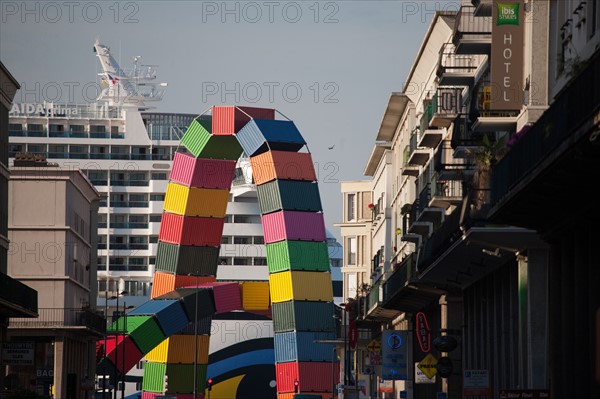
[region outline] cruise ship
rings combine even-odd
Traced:
[[[9,115],[9,156],[13,159],[19,153],[35,153],[63,167],[82,169],[102,196],[98,212],[98,290],[97,309],[110,316],[141,304],[149,299],[157,249],[159,230],[172,159],[189,123],[199,115],[155,112],[155,106],[162,98],[168,85],[157,80],[157,66],[140,65],[140,57],[134,57],[132,69],[122,69],[111,54],[109,47],[96,42],[93,47],[102,69],[99,78],[103,89],[96,102],[85,104],[15,104]],[[249,159],[243,155],[238,162],[229,200],[222,241],[217,279],[222,281],[241,280],[268,281],[268,275],[262,227],[256,189],[252,181]],[[252,351],[252,339],[262,340],[273,336],[272,323],[268,319],[257,321],[256,315],[230,314],[213,321],[210,354],[217,359],[223,359],[223,349],[236,346],[238,351]],[[335,300],[338,304],[342,301],[341,246],[329,232],[328,237]],[[266,370],[245,372],[246,377],[257,383],[262,378],[268,393],[275,378],[272,366]],[[140,391],[143,363],[127,374],[126,393],[131,394]],[[253,329],[246,328],[250,322]],[[253,335],[245,334],[251,330]]]

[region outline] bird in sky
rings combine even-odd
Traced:
[[[335,144],[329,147],[327,148],[330,150],[332,150],[335,146]]]

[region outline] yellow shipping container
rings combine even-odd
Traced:
[[[188,216],[209,217],[221,218],[225,217],[229,191],[221,189],[190,188],[175,183],[169,183],[167,189],[164,205],[164,210],[171,213]]]
[[[270,305],[269,292],[269,282],[241,282],[242,290],[242,305],[244,310],[268,310]]]
[[[194,335],[174,335],[165,340],[146,355],[147,361],[162,363],[171,363],[194,364]],[[209,336],[205,335],[199,335],[197,340],[198,344],[198,349],[197,364],[208,364],[209,346]]]
[[[189,192],[189,188],[182,185],[173,183],[169,183],[167,188],[164,205],[164,210],[168,211],[168,212],[180,215],[185,215],[185,212],[188,200]]]
[[[324,301],[328,302],[333,300],[333,294],[331,276],[332,275],[328,272],[285,271],[287,272],[274,273],[269,275],[271,299],[273,303],[284,302],[294,300]]]

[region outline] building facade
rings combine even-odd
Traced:
[[[9,343],[7,332],[9,317],[38,317],[38,303],[37,292],[33,289],[8,276],[8,253],[10,246],[8,234],[8,196],[10,171],[8,167],[8,115],[15,94],[19,87],[17,82],[0,61],[0,344],[2,345],[3,355],[2,369],[0,369],[0,388],[5,386],[5,374],[4,365],[12,362],[17,363],[21,360],[17,358],[13,359],[6,355],[10,350],[15,349],[18,353],[22,348],[17,344]],[[30,347],[25,350],[30,354]]]
[[[397,383],[391,396],[426,397],[444,391],[450,399],[481,395],[497,398],[526,393],[535,397],[595,397],[599,394],[598,361],[598,296],[592,293],[598,282],[597,257],[591,248],[596,237],[594,201],[583,201],[569,208],[573,193],[588,193],[585,182],[597,180],[599,145],[598,55],[600,6],[597,1],[473,1],[463,1],[458,13],[438,13],[433,20],[401,93],[392,93],[364,175],[372,176],[373,196],[379,178],[375,164],[391,167],[391,199],[381,217],[390,214],[390,251],[381,251],[381,239],[372,234],[372,259],[385,256],[368,271],[374,277],[364,294],[356,293],[357,302],[365,310],[356,312],[357,322],[370,328],[373,339],[381,339],[382,329],[409,330],[407,372],[413,380],[405,385]],[[438,361],[435,382],[423,380],[418,370],[429,370],[431,364],[420,363],[430,354]],[[389,262],[390,274],[376,272],[380,265]]]
[[[11,318],[9,326],[9,336],[12,341],[30,345],[34,350],[35,355],[31,364],[9,366],[7,376],[12,391],[24,389],[36,392],[44,397],[87,398],[93,394],[96,359],[96,341],[102,337],[105,331],[105,319],[96,312],[96,259],[98,194],[82,172],[49,166],[43,161],[27,161],[17,160],[12,168],[9,189],[9,272],[20,281],[38,292],[40,302],[39,317],[35,319]]]

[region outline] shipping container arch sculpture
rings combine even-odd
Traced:
[[[219,380],[207,375],[210,324],[213,314],[241,310],[273,313],[276,385],[272,393],[281,399],[293,398],[298,380],[300,392],[321,394],[329,399],[335,378],[339,375],[337,363],[332,363],[332,345],[313,342],[335,339],[333,296],[325,229],[316,176],[310,153],[301,151],[307,145],[292,120],[275,120],[275,110],[245,107],[214,106],[211,118],[198,117],[189,126],[181,142],[183,148],[175,154],[162,217],[151,300],[130,312],[111,326],[109,332],[122,331],[127,333],[110,337],[102,342],[105,352],[98,369],[120,373],[129,370],[146,355],[142,398],[147,399],[166,394],[185,399],[193,398],[194,358],[196,353],[198,398],[204,398],[207,376],[218,386]],[[270,282],[215,282],[227,203],[237,161],[243,152],[249,156],[260,205]],[[169,382],[165,388],[165,374]]]

